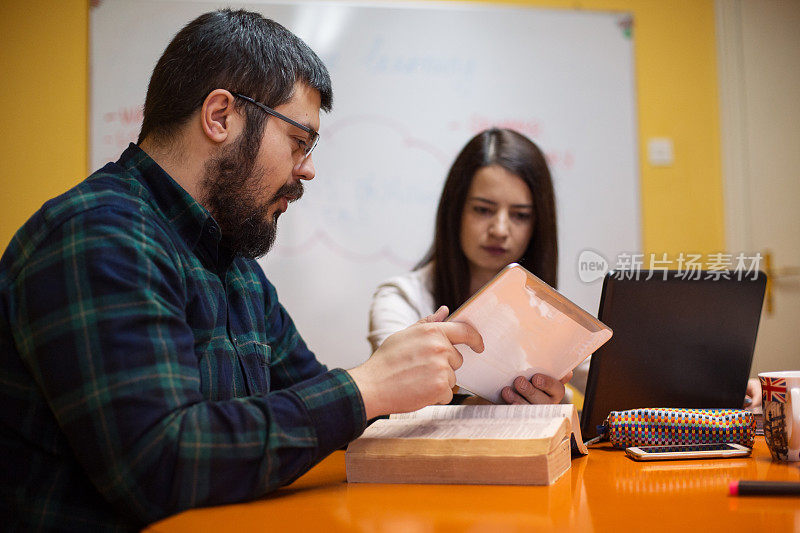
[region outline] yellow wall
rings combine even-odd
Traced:
[[[2,0],[0,4],[0,97],[3,130],[0,134],[0,174],[2,181],[0,188],[0,249],[4,249],[16,230],[44,201],[64,191],[85,177],[87,168],[88,58],[88,0]]]
[[[521,0],[501,3],[597,10],[623,10],[633,13],[640,143],[643,251],[674,254],[680,251],[710,253],[724,248],[724,233],[717,76],[713,0]],[[87,172],[88,54],[88,9],[86,0],[31,0],[0,3],[0,72],[5,131],[0,136],[0,160],[3,164],[3,184],[0,195],[0,247],[4,248],[17,228],[47,199],[63,191],[85,177]],[[646,160],[646,139],[653,137],[672,137],[675,147],[675,165],[664,168],[651,167]]]

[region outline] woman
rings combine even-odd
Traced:
[[[554,193],[551,177],[543,154],[535,144],[520,133],[506,129],[489,129],[473,137],[458,155],[449,172],[438,207],[434,240],[430,250],[413,272],[387,280],[376,289],[370,313],[370,341],[373,351],[390,335],[432,314],[442,305],[453,311],[509,263],[517,262],[555,288],[557,280],[557,237]],[[564,395],[564,384],[553,378],[537,374],[530,381],[518,376],[513,388],[507,387],[500,394],[507,403],[552,403],[560,401]]]

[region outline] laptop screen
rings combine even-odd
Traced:
[[[581,429],[585,441],[597,435],[597,426],[603,423],[610,412],[647,407],[712,408],[742,408],[752,360],[767,277],[763,272],[749,273],[745,276],[733,271],[725,278],[714,273],[700,272],[687,273],[639,270],[635,272],[611,271],[605,276],[598,317],[614,331],[613,337],[592,356],[581,420]]]

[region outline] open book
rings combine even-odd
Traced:
[[[430,406],[415,412],[397,415],[376,422],[366,429],[363,435],[349,444],[346,454],[347,482],[394,483],[494,484],[550,485],[571,467],[571,441],[580,455],[588,453],[582,441],[575,407],[570,405],[457,405],[453,406]]]
[[[500,392],[504,386],[511,386],[518,375],[530,379],[536,372],[561,379],[613,336],[611,329],[516,263],[507,266],[449,317],[448,321],[465,322],[474,327],[482,336],[486,350],[478,354],[465,345],[455,346],[463,356],[463,364],[456,372],[457,385],[494,403],[502,403]]]

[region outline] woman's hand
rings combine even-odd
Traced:
[[[744,407],[752,408],[761,406],[762,402],[762,392],[759,378],[750,378],[748,381],[744,403]]]
[[[565,393],[565,384],[572,378],[572,371],[559,381],[554,378],[543,374],[534,374],[529,381],[522,376],[518,376],[513,383],[513,387],[505,387],[501,392],[501,398],[508,404],[555,404],[561,402]]]

